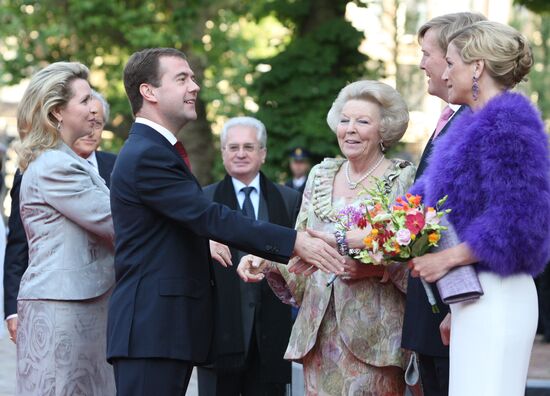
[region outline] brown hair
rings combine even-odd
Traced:
[[[140,110],[143,104],[143,98],[140,92],[140,84],[147,83],[156,87],[160,86],[161,75],[159,73],[159,59],[162,57],[178,57],[185,60],[187,59],[184,53],[174,48],[149,48],[135,53],[130,57],[125,67],[123,76],[125,89],[134,115]]]

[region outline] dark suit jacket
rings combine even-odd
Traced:
[[[20,187],[22,176],[18,169],[14,176],[12,188],[10,192],[11,200],[11,211],[8,223],[9,233],[8,233],[4,264],[4,313],[5,317],[17,313],[17,297],[22,276],[28,265],[28,247],[27,240],[22,222],[20,216],[19,208],[20,196]],[[109,187],[111,172],[115,163],[116,155],[111,153],[106,152],[96,151],[96,156],[99,173]]]
[[[158,132],[146,125],[135,123],[116,161],[111,180],[111,206],[116,238],[115,247],[116,284],[110,300],[107,335],[107,358],[165,358],[178,359],[198,364],[208,361],[212,343],[214,312],[214,285],[208,239],[212,239],[272,260],[287,262],[292,252],[296,236],[294,230],[266,223],[254,221],[222,205],[212,202],[204,195],[200,186],[174,147]]]
[[[449,347],[442,344],[439,330],[439,326],[442,321],[449,311],[449,307],[441,301],[437,287],[433,286],[432,288],[440,313],[434,314],[428,301],[425,291],[419,278],[414,278],[409,275],[408,281],[405,312],[402,336],[402,347],[411,350],[430,356],[445,357],[449,357]],[[430,138],[419,163],[415,179],[418,179],[427,167],[434,143],[432,138]],[[437,139],[444,135],[450,126],[460,115],[465,106],[462,106],[440,132]]]
[[[293,183],[292,179],[287,180],[286,184],[284,185],[295,190],[299,191],[299,193],[303,195],[307,181],[307,177],[306,180],[302,185],[300,188],[295,189]]]
[[[249,350],[243,337],[243,326],[251,319],[254,325],[261,363],[261,380],[265,383],[289,383],[291,378],[291,363],[284,360],[283,356],[287,346],[292,325],[290,306],[283,304],[274,294],[265,280],[259,284],[244,284],[235,271],[239,262],[239,251],[231,248],[233,267],[226,268],[214,263],[214,274],[217,287],[216,310],[216,346],[217,356],[214,363],[214,367],[221,370],[242,367],[246,359],[245,351]],[[272,182],[260,172],[260,183],[261,199],[266,205],[270,222],[288,227],[293,227],[301,204],[301,195],[295,190]],[[231,177],[227,175],[222,181],[205,187],[204,192],[212,200],[226,205],[232,209],[240,210]],[[243,312],[242,298],[246,299],[242,292],[254,287],[259,287],[260,300],[246,312]],[[254,315],[248,319],[247,315]]]

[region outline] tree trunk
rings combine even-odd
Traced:
[[[199,94],[196,103],[197,120],[187,124],[178,135],[178,138],[184,143],[190,159],[193,173],[203,186],[212,182],[211,170],[214,162],[214,149],[212,133],[210,125],[206,117],[206,105],[201,99]],[[191,66],[199,83],[203,81],[204,69],[204,64],[201,60],[190,53],[187,53],[188,59]]]

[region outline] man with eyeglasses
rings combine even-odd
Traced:
[[[265,280],[259,283],[245,283],[237,276],[236,269],[241,258],[245,253],[211,241],[211,255],[219,262],[231,258],[233,265],[229,270],[218,265],[214,266],[215,281],[218,286],[216,320],[216,342],[217,358],[212,366],[198,369],[199,396],[278,395],[283,396],[291,379],[291,364],[283,359],[291,328],[291,309],[276,298]],[[222,156],[227,175],[223,180],[204,188],[205,194],[215,202],[223,203],[233,209],[242,210],[247,216],[293,228],[301,202],[301,195],[295,190],[272,182],[259,170],[266,159],[266,130],[263,122],[251,117],[238,117],[230,120],[224,125],[221,135]]]

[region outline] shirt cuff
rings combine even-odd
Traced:
[[[17,318],[18,316],[17,312],[16,314],[12,314],[7,316],[5,320],[6,321],[10,320],[8,319]]]

